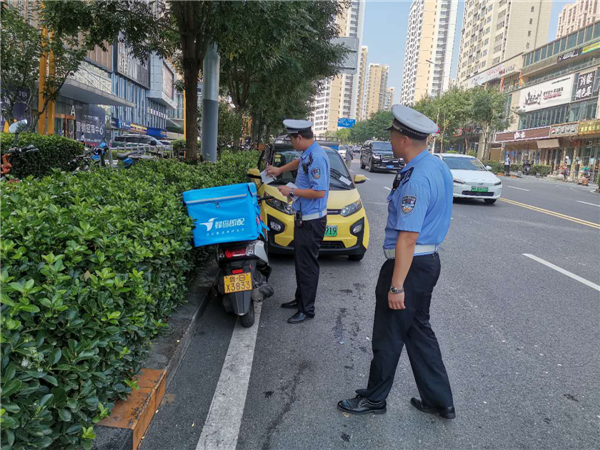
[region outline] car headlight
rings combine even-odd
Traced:
[[[496,183],[495,182],[494,186],[498,186],[502,185],[502,182],[500,181]]]
[[[344,207],[340,212],[341,215],[345,217],[353,214],[360,210],[362,208],[362,204],[361,200],[359,200],[355,202]]]
[[[455,179],[453,179],[453,182],[456,184],[465,184],[465,182],[461,180]]]
[[[276,199],[269,199],[266,201],[268,205],[274,208],[279,211],[289,215],[293,215],[296,213],[295,212],[292,206],[286,202]]]

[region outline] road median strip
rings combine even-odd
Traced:
[[[583,225],[591,227],[596,229],[600,229],[600,224],[592,222],[566,215],[552,211],[518,202],[504,198],[498,199],[503,202],[535,211],[549,215],[555,217],[567,220]]]

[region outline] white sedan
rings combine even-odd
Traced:
[[[496,175],[490,172],[491,167],[485,167],[477,158],[466,155],[447,153],[433,154],[445,162],[449,167],[453,177],[454,185],[454,189],[453,194],[454,198],[464,198],[483,199],[486,203],[493,204],[501,196],[502,190],[502,182]]]

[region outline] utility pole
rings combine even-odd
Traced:
[[[217,156],[218,115],[220,60],[218,53],[216,44],[213,44],[208,47],[203,64],[203,80],[202,121],[202,152],[205,161],[216,162]]]

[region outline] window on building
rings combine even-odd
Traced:
[[[532,32],[530,29],[528,32],[528,37],[530,37],[532,33]]]
[[[526,44],[526,49],[529,49],[530,48],[530,44],[528,41]]]
[[[535,8],[533,5],[531,8],[531,9],[532,14],[535,10]]]
[[[567,50],[575,47],[577,42],[577,34],[579,33],[574,33],[569,36],[568,35],[566,47]]]
[[[560,52],[562,52],[566,50],[566,43],[567,39],[566,38],[562,38],[560,41]]]
[[[545,46],[540,50],[542,50],[541,55],[541,60],[544,60],[546,58],[547,52],[547,46]]]
[[[600,22],[597,22],[594,26],[593,39],[600,37]]]
[[[590,26],[586,28],[585,39],[586,42],[592,39],[593,31],[594,27],[592,26]]]
[[[537,49],[535,52],[534,57],[534,63],[539,61],[540,59],[541,53],[541,49]]]
[[[533,23],[533,19],[530,19],[529,22],[530,25],[534,24]]]

